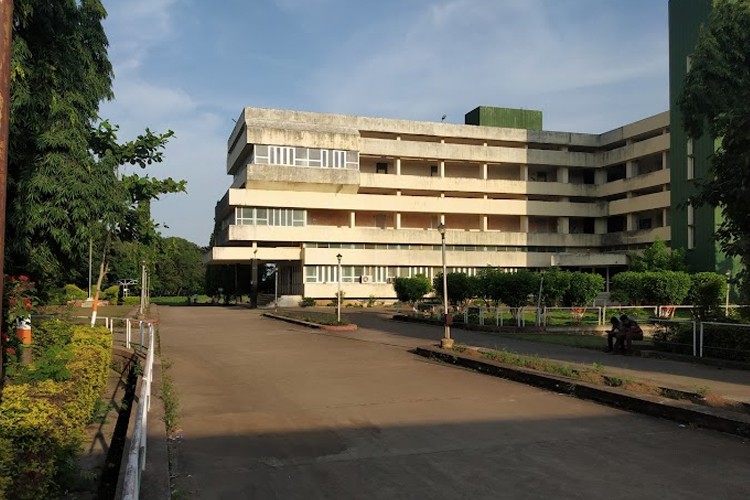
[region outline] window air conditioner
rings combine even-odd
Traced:
[[[362,275],[360,278],[360,282],[363,283],[371,283],[372,281],[372,276],[366,275]]]

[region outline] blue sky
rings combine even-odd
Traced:
[[[464,114],[480,104],[543,110],[545,129],[600,133],[668,109],[668,55],[667,0],[248,0],[103,0],[109,14],[105,26],[110,42],[109,55],[115,69],[115,100],[102,105],[101,115],[121,125],[121,139],[131,138],[146,127],[160,131],[171,129],[177,134],[167,147],[165,162],[148,171],[154,176],[187,179],[188,194],[166,196],[154,204],[153,213],[165,236],[179,236],[206,246],[213,226],[213,209],[232,181],[225,173],[226,139],[244,106],[266,107],[437,121],[446,113],[448,122],[462,123]]]

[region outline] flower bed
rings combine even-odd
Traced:
[[[108,329],[102,327],[74,326],[70,325],[70,336],[60,335],[61,341],[53,344],[57,356],[64,352],[65,366],[45,380],[42,374],[47,373],[41,365],[24,368],[15,381],[11,379],[4,389],[0,410],[0,498],[34,499],[55,497],[60,494],[58,483],[61,476],[70,471],[74,457],[79,449],[84,430],[105,385],[111,360],[112,336]]]

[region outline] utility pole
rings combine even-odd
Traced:
[[[5,229],[6,223],[6,202],[8,162],[10,98],[10,69],[12,34],[13,0],[0,0],[0,277],[3,281],[0,285],[0,305],[2,303],[4,284]],[[4,380],[5,375],[2,361],[0,361],[0,389]],[[0,350],[0,354],[4,355],[4,351]]]

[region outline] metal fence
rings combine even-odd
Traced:
[[[139,499],[142,475],[146,465],[148,417],[151,399],[151,386],[153,378],[153,369],[155,350],[155,330],[154,323],[145,321],[138,321],[142,347],[144,335],[147,339],[148,345],[142,375],[141,385],[137,403],[137,413],[128,453],[124,479],[122,500],[135,500]],[[133,320],[126,320],[126,346],[130,345]]]

